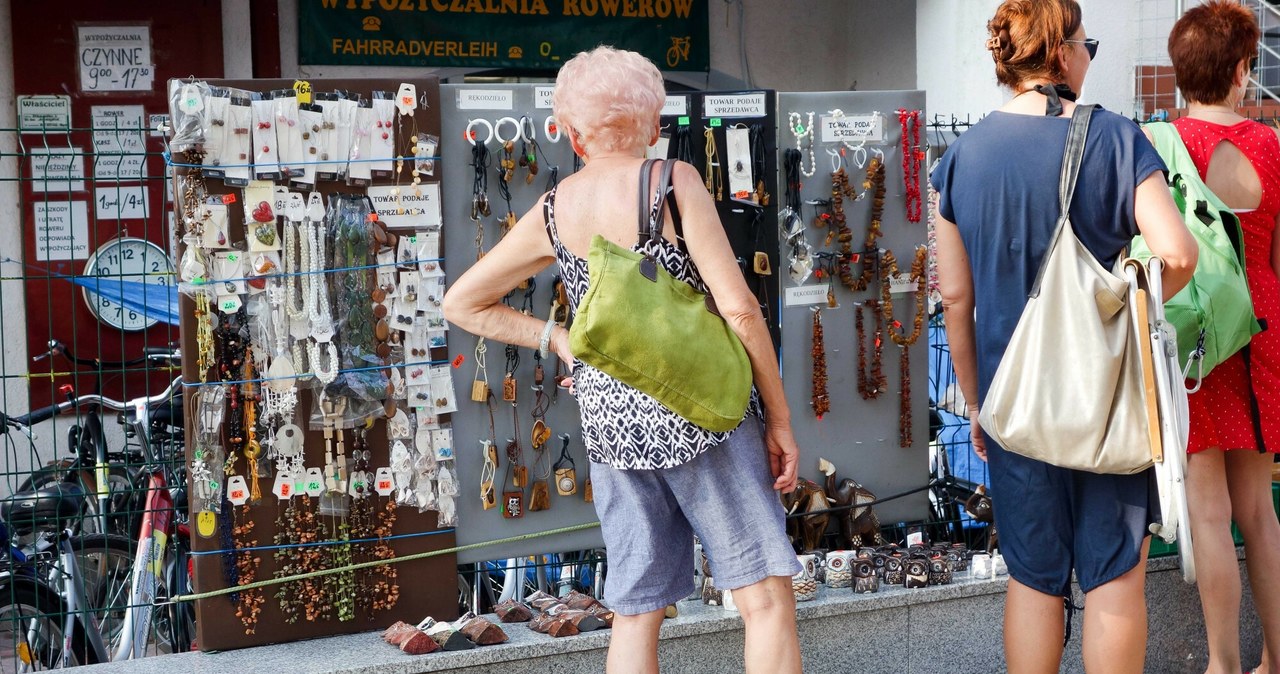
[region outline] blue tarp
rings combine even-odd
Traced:
[[[118,278],[91,276],[76,276],[69,278],[73,283],[116,303],[120,304],[128,311],[136,312],[146,317],[175,326],[179,324],[178,291],[175,285],[124,280]]]

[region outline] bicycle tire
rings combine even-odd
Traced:
[[[19,575],[0,577],[0,643],[13,643],[13,653],[18,654],[22,651],[15,633],[31,631],[29,620],[41,620],[37,634],[45,639],[33,647],[23,635],[21,641],[31,661],[25,662],[15,655],[25,666],[48,669],[59,668],[62,660],[63,618],[67,613],[66,603],[55,589],[37,579]],[[100,660],[89,646],[83,624],[78,618],[72,618],[69,643],[70,651],[67,666],[98,664]]]
[[[103,641],[113,655],[117,651],[122,636],[134,580],[134,566],[137,543],[123,536],[111,534],[89,534],[72,538],[69,542],[77,557],[77,564],[83,577],[82,593],[90,611],[96,616]],[[154,607],[171,594],[167,572],[157,583],[156,595],[152,605],[133,608],[150,614],[144,651],[164,653],[182,649],[182,635],[190,632],[185,628],[177,629],[173,623],[182,616],[171,606],[163,608]],[[163,554],[170,566],[176,557],[176,549],[167,543]],[[89,555],[99,555],[98,559],[91,559]]]

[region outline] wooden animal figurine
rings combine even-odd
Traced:
[[[872,506],[852,508],[835,514],[840,530],[840,545],[847,549],[865,546],[882,546],[886,543],[880,532],[880,524]],[[873,502],[876,498],[874,494],[854,480],[847,478],[837,481],[835,465],[824,458],[819,458],[819,471],[826,475],[825,492],[833,506],[847,506]]]
[[[787,524],[788,534],[798,553],[818,549],[832,516],[828,512],[789,519]],[[800,478],[794,491],[790,494],[783,494],[783,501],[788,513],[821,511],[831,507],[830,501],[821,486],[807,479]]]

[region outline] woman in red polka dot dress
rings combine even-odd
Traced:
[[[1198,582],[1209,643],[1208,674],[1234,674],[1242,671],[1239,634],[1241,581],[1229,524],[1234,520],[1244,536],[1251,589],[1267,645],[1259,672],[1280,673],[1280,527],[1271,500],[1271,470],[1275,452],[1280,451],[1280,282],[1277,278],[1280,238],[1274,236],[1280,212],[1280,141],[1276,130],[1238,115],[1235,108],[1244,97],[1260,34],[1252,13],[1235,2],[1213,1],[1189,10],[1174,26],[1168,45],[1179,87],[1188,102],[1188,115],[1174,122],[1204,181],[1240,218],[1245,246],[1246,274],[1258,318],[1271,327],[1254,337],[1249,347],[1213,369],[1204,379],[1200,391],[1191,396],[1188,489]]]

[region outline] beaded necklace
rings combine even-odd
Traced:
[[[884,164],[878,157],[873,157],[868,164],[866,177],[864,181],[864,191],[872,191],[872,200],[871,217],[862,252],[856,255],[852,251],[851,240],[841,240],[841,264],[839,270],[840,279],[845,286],[854,291],[862,291],[868,288],[874,276],[874,265],[876,261],[877,241],[882,236],[881,228],[886,190]],[[854,263],[861,263],[860,276],[854,277],[849,266]]]
[[[857,389],[863,400],[877,399],[881,393],[887,389],[887,378],[882,369],[883,319],[879,302],[873,299],[855,305],[855,328],[858,345],[858,372]],[[874,322],[874,331],[872,336],[873,352],[870,370],[867,369],[866,346],[867,342],[862,311],[864,305],[872,315]]]
[[[907,218],[910,223],[917,223],[921,220],[922,202],[919,184],[922,153],[919,148],[920,122],[921,110],[898,109],[898,115],[901,127],[901,143]]]
[[[812,376],[812,385],[811,404],[817,419],[821,420],[830,409],[830,403],[827,386],[827,368],[826,364],[824,336],[820,309],[812,308],[812,341],[811,354],[813,371]]]
[[[890,277],[899,277],[898,264],[891,251],[885,251],[881,265],[881,282],[882,316],[894,329],[889,330],[889,336],[900,348],[900,373],[901,383],[900,398],[899,445],[904,448],[912,445],[912,412],[910,392],[910,348],[918,339],[922,332],[925,313],[925,269],[927,254],[927,246],[918,246],[915,251],[909,278],[915,289],[915,309],[911,334],[903,334],[901,324],[894,319]]]
[[[796,148],[803,153],[804,148],[801,143],[805,138],[809,139],[808,149],[809,161],[809,169],[805,169],[803,163],[799,164],[801,173],[805,177],[812,177],[816,172],[816,161],[813,148],[813,128],[814,112],[810,111],[807,115],[807,124],[800,125],[801,114],[797,112],[790,112],[788,116],[788,126],[796,141]]]
[[[705,162],[704,171],[704,181],[707,191],[718,201],[723,200],[723,168],[719,160],[718,149],[713,128],[708,127],[704,131],[705,144],[704,153]]]

